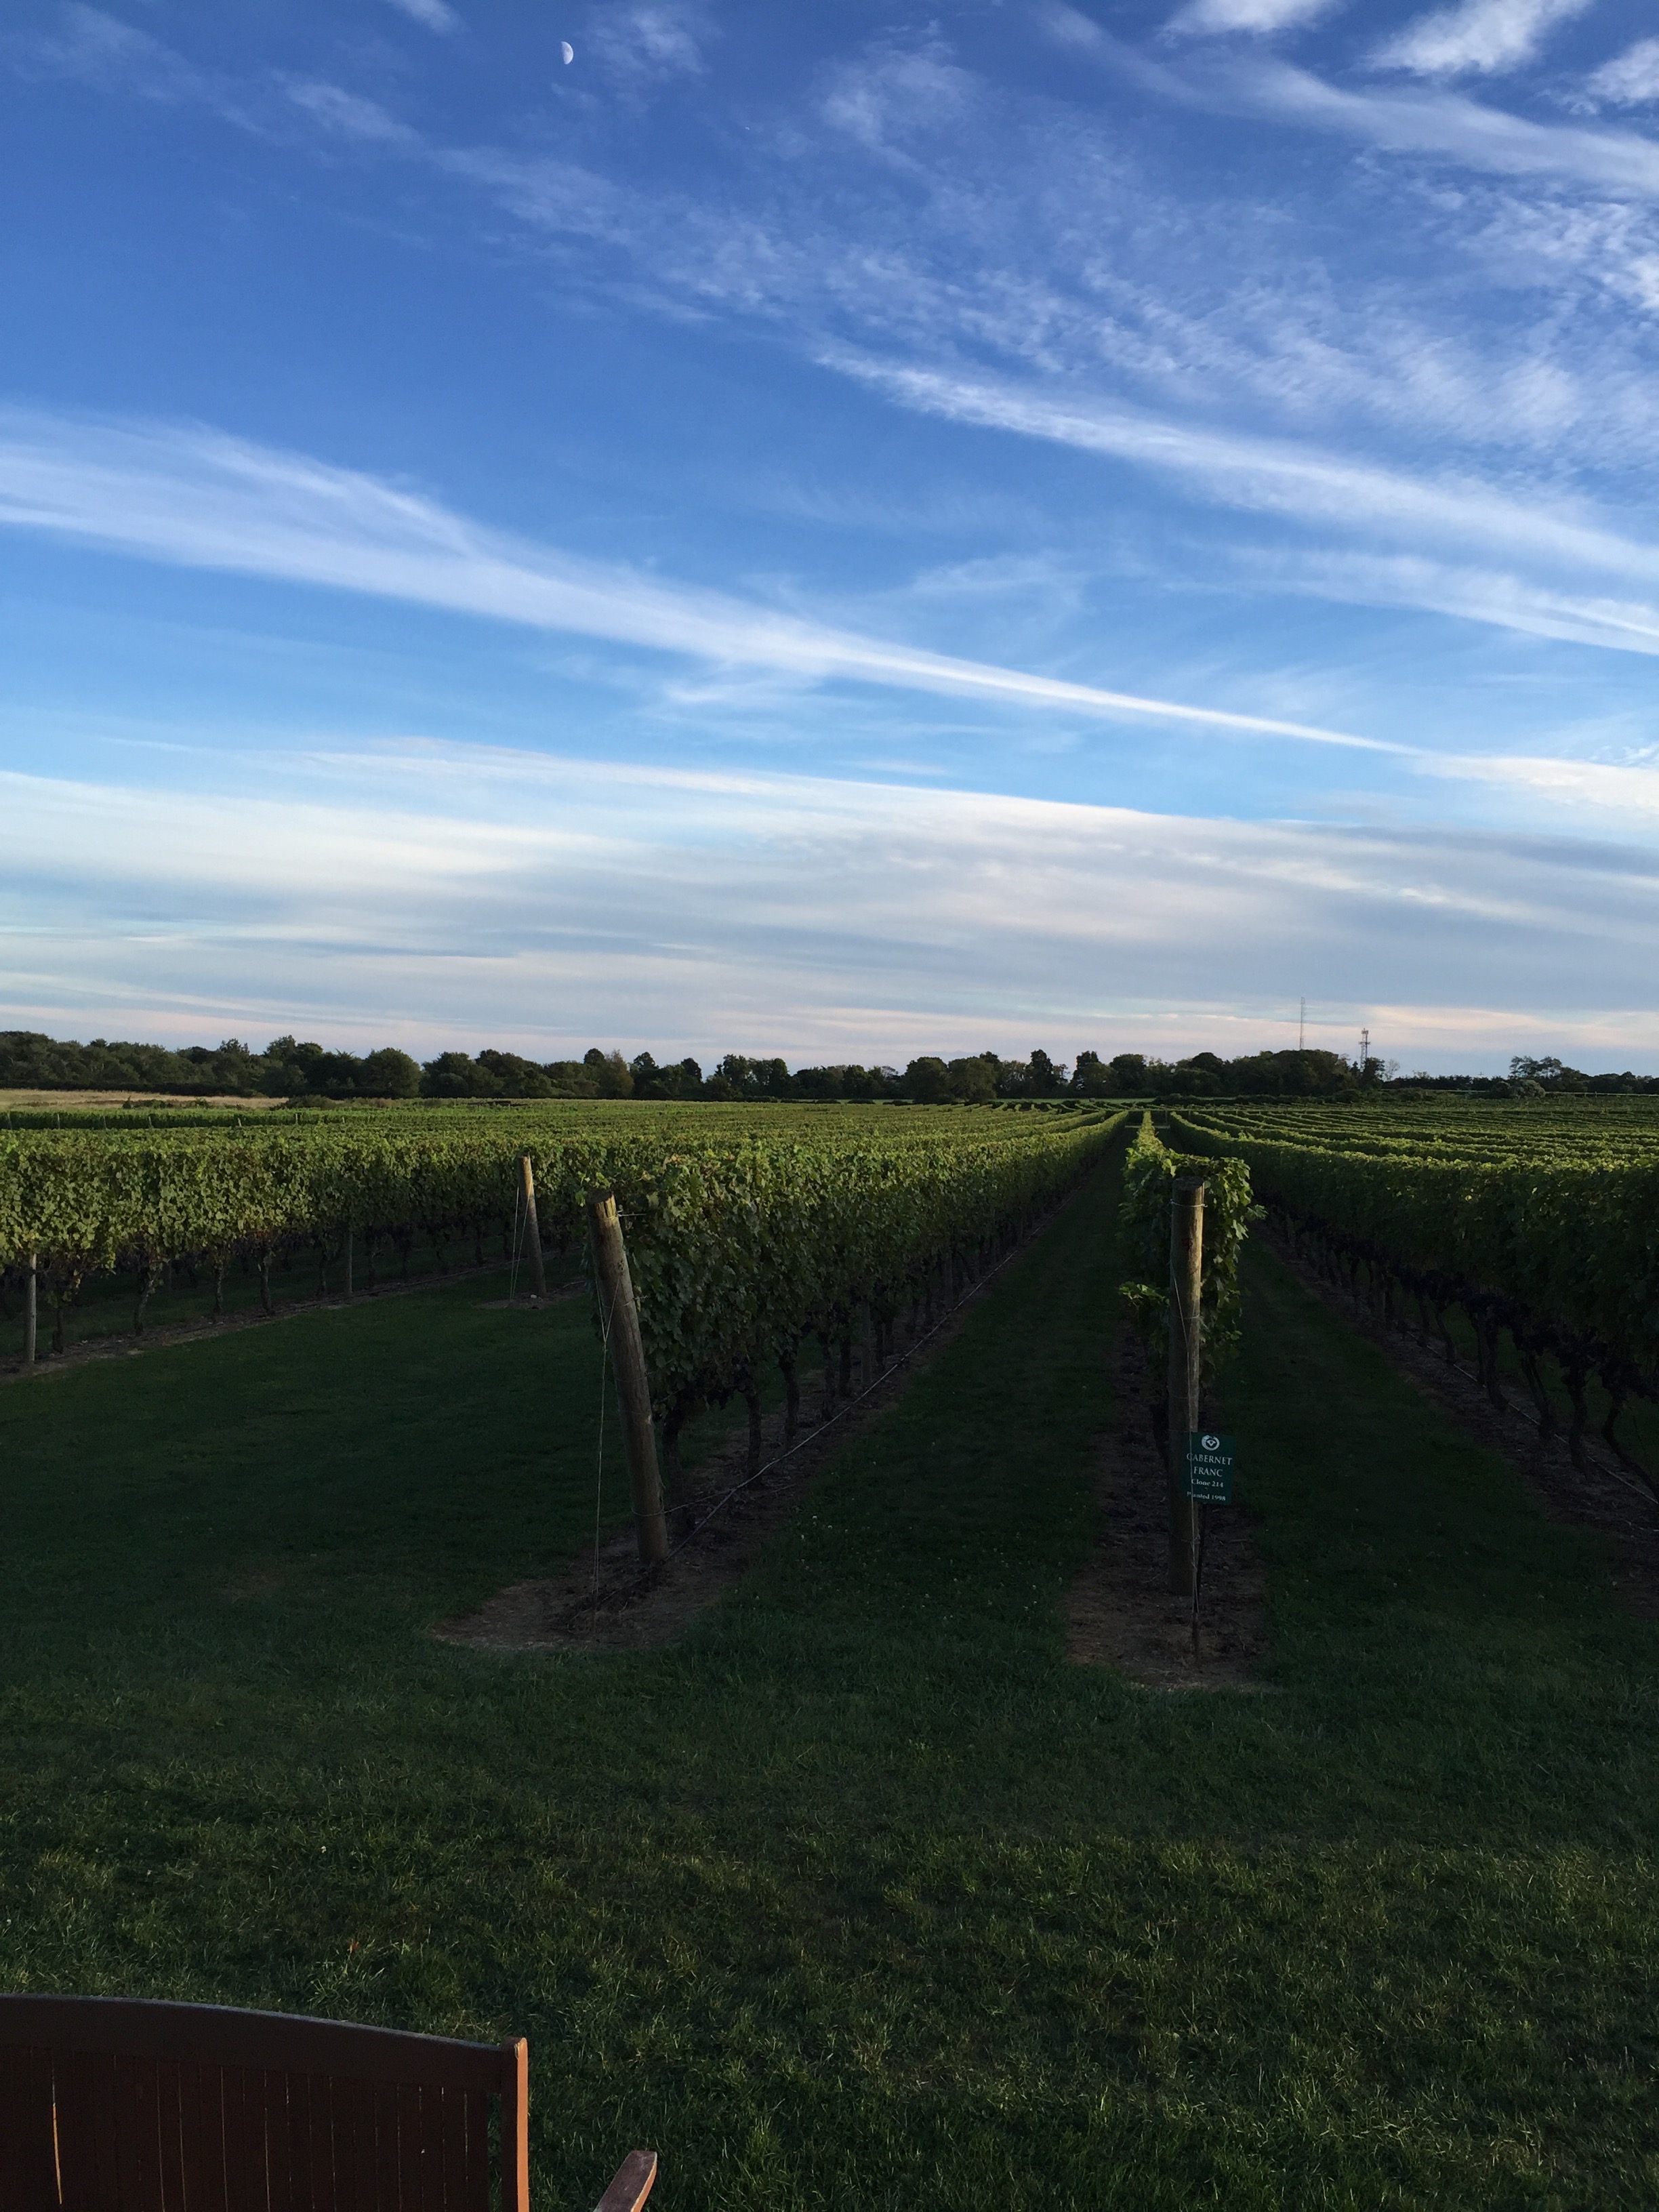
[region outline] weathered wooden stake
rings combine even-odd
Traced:
[[[348,1223],[345,1233],[343,1258],[344,1268],[344,1297],[349,1301],[354,1297],[354,1228]]]
[[[527,1152],[520,1157],[520,1175],[535,1294],[544,1298],[546,1292],[544,1261],[537,1210],[533,1168],[531,1156]],[[620,1249],[620,1232],[618,1229],[618,1241]]]
[[[602,1314],[605,1317],[629,1466],[635,1522],[640,1559],[646,1565],[659,1562],[667,1557],[668,1542],[653,1422],[649,1385],[626,1250],[613,1194],[606,1192],[590,1194],[586,1210]]]
[[[1199,1425],[1201,1346],[1200,1310],[1205,1183],[1185,1178],[1176,1182],[1172,1191],[1168,1372],[1168,1492],[1170,1525],[1170,1589],[1174,1595],[1192,1595],[1197,1522],[1196,1508],[1185,1494],[1184,1478],[1188,1437]]]
[[[37,1363],[38,1295],[38,1268],[37,1255],[32,1252],[28,1258],[25,1279],[24,1365],[30,1368]]]

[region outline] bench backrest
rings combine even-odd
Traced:
[[[152,2001],[0,1995],[0,2205],[5,2212],[528,2212],[527,2046],[522,2039],[492,2045],[294,2016]],[[490,2183],[489,2106],[499,2098],[499,2194]]]

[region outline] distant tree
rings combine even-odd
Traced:
[[[583,1064],[593,1083],[597,1096],[616,1098],[631,1097],[634,1088],[634,1078],[628,1064],[618,1051],[605,1052],[594,1046],[584,1054]]]
[[[797,1096],[797,1084],[781,1057],[757,1058],[730,1053],[723,1057],[707,1086],[708,1096],[726,1099],[783,1100]]]
[[[280,1097],[303,1095],[312,1091],[313,1072],[325,1057],[325,1048],[314,1042],[300,1042],[290,1034],[272,1040],[266,1050],[261,1088],[269,1094]]]
[[[906,1067],[902,1079],[902,1089],[907,1097],[920,1103],[942,1103],[951,1096],[950,1075],[945,1062],[937,1056],[927,1055],[912,1060]]]
[[[364,1062],[356,1055],[344,1051],[325,1052],[308,1067],[308,1089],[313,1096],[343,1098],[358,1095]]]
[[[418,1095],[422,1070],[411,1056],[399,1048],[387,1047],[371,1052],[362,1062],[361,1089],[367,1097],[408,1097]]]
[[[846,1067],[842,1065],[802,1066],[794,1073],[798,1095],[805,1098],[820,1100],[839,1099],[848,1095],[845,1087]]]
[[[483,1048],[477,1056],[478,1066],[486,1068],[499,1085],[501,1096],[516,1098],[545,1097],[553,1095],[553,1084],[543,1066],[514,1053]]]
[[[1111,1096],[1133,1097],[1150,1094],[1153,1086],[1149,1064],[1146,1056],[1136,1052],[1116,1054],[1108,1065]]]
[[[1000,1063],[993,1057],[980,1054],[951,1060],[947,1066],[950,1095],[970,1103],[988,1103],[996,1094],[997,1074]]]
[[[792,1079],[796,1097],[867,1103],[898,1095],[902,1081],[896,1070],[883,1066],[867,1067],[854,1063],[803,1067]]]
[[[676,1065],[664,1070],[661,1078],[666,1095],[672,1097],[685,1100],[696,1099],[702,1094],[703,1079],[701,1065],[694,1057],[687,1056]]]
[[[461,1051],[448,1051],[422,1065],[421,1087],[423,1095],[439,1098],[501,1096],[502,1085],[490,1070]]]
[[[600,1094],[592,1073],[584,1061],[564,1060],[548,1062],[544,1068],[555,1095],[566,1097],[592,1097]]]

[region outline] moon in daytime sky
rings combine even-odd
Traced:
[[[574,48],[568,41],[562,41],[560,49],[563,63],[568,65],[574,62]]]

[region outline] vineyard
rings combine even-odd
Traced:
[[[1188,1152],[1246,1163],[1255,1188],[1295,1247],[1352,1290],[1365,1289],[1389,1322],[1411,1316],[1453,1356],[1452,1316],[1465,1320],[1481,1381],[1495,1401],[1506,1335],[1545,1436],[1561,1425],[1557,1391],[1565,1399],[1567,1442],[1581,1466],[1595,1393],[1603,1441],[1629,1471],[1651,1484],[1653,1474],[1628,1448],[1620,1421],[1632,1400],[1659,1401],[1659,1113],[1649,1102],[1595,1101],[1516,1107],[1380,1103],[1371,1105],[1188,1108],[1170,1115],[1171,1133]]]
[[[229,1267],[253,1272],[269,1311],[272,1263],[301,1251],[314,1258],[319,1289],[342,1280],[348,1251],[366,1288],[383,1264],[405,1276],[417,1242],[444,1264],[454,1245],[480,1266],[492,1245],[504,1261],[522,1252],[521,1161],[532,1162],[541,1238],[566,1253],[580,1246],[587,1195],[614,1191],[625,1226],[653,1395],[670,1444],[695,1405],[754,1391],[758,1373],[781,1366],[793,1395],[794,1356],[803,1341],[844,1345],[857,1316],[866,1315],[880,1346],[902,1305],[931,1313],[1091,1166],[1121,1117],[1084,1110],[788,1109],[755,1113],[717,1105],[617,1109],[575,1104],[473,1117],[388,1115],[343,1126],[337,1116],[152,1131],[100,1123],[0,1135],[0,1257],[15,1287],[31,1264],[52,1314],[53,1348],[64,1349],[74,1308],[93,1282],[125,1279],[138,1328],[150,1288],[176,1267],[210,1279],[218,1314]]]

